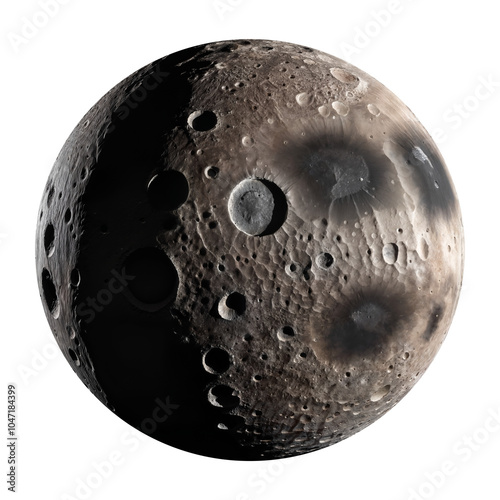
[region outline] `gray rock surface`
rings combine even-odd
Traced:
[[[316,50],[287,43],[258,40],[238,40],[205,44],[167,56],[137,71],[106,94],[81,120],[60,152],[47,183],[39,213],[36,266],[41,295],[48,321],[66,358],[86,386],[125,421],[169,445],[202,455],[241,460],[280,458],[309,452],[339,442],[369,425],[400,401],[424,373],[444,340],[457,305],[463,270],[463,233],[458,200],[443,159],[427,132],[403,103],[376,80],[348,63]]]

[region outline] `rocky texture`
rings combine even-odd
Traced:
[[[460,209],[450,177],[435,144],[408,108],[372,77],[335,57],[312,49],[281,42],[236,40],[203,45],[172,54],[137,71],[106,94],[82,119],[65,144],[50,175],[40,209],[37,237],[37,274],[47,319],[67,360],[87,387],[125,421],[169,445],[212,457],[253,460],[292,456],[331,445],[361,430],[394,406],[421,377],[445,338],[457,304],[463,271],[463,238]]]

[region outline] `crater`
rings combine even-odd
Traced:
[[[358,292],[353,296],[344,298],[342,302],[332,302],[330,312],[314,320],[312,326],[312,332],[324,332],[313,342],[309,339],[310,347],[314,350],[317,357],[328,362],[342,361],[350,364],[355,359],[361,358],[366,359],[377,358],[388,349],[395,335],[402,340],[412,321],[414,306],[397,287],[393,290],[373,289]]]
[[[122,279],[122,286],[126,286],[135,299],[144,304],[149,305],[163,305],[174,300],[177,292],[179,281],[177,272],[173,264],[164,252],[158,248],[154,247],[145,247],[136,250],[129,255],[124,264],[124,271],[120,275]]]
[[[211,388],[208,393],[208,399],[211,404],[216,407],[223,409],[229,410],[234,408],[238,406],[240,402],[240,398],[236,395],[236,391],[232,388],[228,386],[224,385],[218,385]]]
[[[197,110],[190,114],[188,118],[188,125],[194,130],[203,132],[204,131],[208,131],[216,127],[218,121],[216,114],[212,111],[203,111]]]
[[[231,220],[236,227],[245,234],[252,236],[263,236],[272,234],[280,228],[286,218],[287,212],[287,204],[285,195],[277,185],[269,181],[261,179],[246,179],[239,183],[233,190],[229,198],[228,209]]]
[[[237,292],[233,292],[228,294],[221,299],[218,304],[218,312],[221,318],[226,320],[231,321],[235,319],[239,316],[243,315],[246,309],[246,301],[245,296]]]
[[[151,179],[147,187],[148,198],[151,204],[156,208],[171,211],[177,209],[187,200],[189,193],[189,186],[186,177],[181,172],[174,170],[167,170],[156,175]]]

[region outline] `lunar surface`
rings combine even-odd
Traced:
[[[211,457],[240,460],[259,460],[294,456],[332,445],[367,427],[398,403],[421,377],[444,341],[456,308],[463,274],[463,233],[459,203],[447,169],[436,145],[409,109],[379,82],[355,67],[326,53],[289,43],[261,40],[237,40],[204,44],[175,53],[142,68],[114,87],[86,114],[65,143],[46,184],[38,219],[36,264],[40,293],[48,322],[69,364],[94,395],[126,422],[154,438],[176,448]]]

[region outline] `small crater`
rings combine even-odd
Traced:
[[[219,168],[214,166],[210,166],[206,168],[204,172],[206,177],[211,179],[215,179],[218,177],[219,173]]]
[[[44,236],[44,246],[47,256],[49,257],[53,255],[55,248],[54,244],[55,238],[55,230],[53,225],[52,224],[48,224],[45,231]]]
[[[216,407],[225,409],[227,410],[232,409],[238,406],[240,402],[240,398],[235,395],[235,390],[228,386],[224,385],[218,385],[211,388],[208,393],[208,399],[211,404]]]
[[[231,361],[228,352],[218,347],[214,347],[204,354],[203,359],[203,365],[206,371],[213,374],[221,374],[227,371],[231,365]]]
[[[64,218],[66,224],[68,224],[70,222],[72,214],[70,208],[68,208],[65,213]]]
[[[181,172],[173,170],[168,170],[155,175],[150,181],[147,187],[148,198],[151,204],[156,208],[170,211],[179,208],[187,199],[189,192],[189,186],[186,177]]]
[[[359,81],[359,78],[350,72],[342,68],[336,67],[332,68],[330,68],[330,73],[339,81],[343,83],[349,84],[354,83]]]
[[[430,251],[429,245],[425,238],[422,237],[419,241],[417,248],[417,251],[420,257],[424,261],[428,259]]]
[[[284,342],[287,341],[291,340],[295,335],[294,329],[290,326],[284,326],[278,331],[277,336],[279,340]]]
[[[72,360],[75,364],[76,366],[80,366],[80,361],[76,353],[73,349],[69,348],[68,351],[69,354]]]
[[[333,265],[334,261],[334,259],[332,255],[328,253],[320,253],[316,258],[316,264],[320,269],[327,270]]]
[[[188,118],[188,124],[193,130],[200,131],[208,131],[214,128],[217,124],[217,117],[215,113],[211,111],[201,111],[197,110],[190,114]]]
[[[323,105],[318,108],[318,113],[322,116],[326,118],[330,116],[331,112],[330,108],[328,106],[324,105]]]
[[[56,289],[51,276],[49,272],[46,268],[43,268],[42,273],[42,288],[46,305],[53,317],[56,318],[59,316],[59,303],[57,295]]]
[[[52,202],[55,193],[55,189],[54,186],[52,186],[49,191],[47,197],[47,206],[49,209]]]
[[[80,283],[81,278],[80,273],[78,269],[74,268],[71,272],[70,277],[70,282],[73,287],[78,287]]]
[[[376,402],[380,400],[386,396],[389,392],[391,388],[391,386],[389,385],[385,385],[385,386],[379,389],[371,395],[370,399],[372,402]]]
[[[71,326],[67,326],[67,332],[69,336],[70,339],[73,340],[75,339],[76,335],[75,329]]]
[[[419,167],[428,163],[431,169],[433,167],[429,160],[427,156],[421,148],[416,145],[409,154],[408,159],[409,163],[414,166]]]
[[[346,116],[349,112],[349,107],[345,104],[339,101],[336,101],[332,103],[332,108],[336,111],[338,115],[342,116]]]
[[[287,275],[294,279],[298,278],[302,275],[303,269],[303,268],[299,263],[293,262],[291,263],[285,267],[285,271]]]
[[[248,136],[244,136],[242,139],[242,142],[243,146],[248,147],[249,147],[253,146],[254,142],[254,139]]]
[[[399,250],[397,245],[393,243],[389,243],[391,244],[387,244],[383,247],[382,254],[384,260],[387,264],[392,265],[396,263],[398,256]]]
[[[296,95],[296,99],[297,103],[301,106],[307,106],[312,104],[314,100],[314,96],[305,92],[303,92]]]
[[[231,321],[242,315],[246,309],[246,301],[245,296],[237,292],[232,292],[221,299],[218,304],[218,313],[223,319]]]
[[[227,432],[236,432],[241,429],[245,425],[245,421],[243,417],[238,416],[229,414],[230,415],[223,415],[220,422],[217,424],[218,429]]]
[[[372,104],[368,104],[367,107],[368,111],[374,116],[378,117],[380,115],[380,111],[378,107],[376,105]]]

